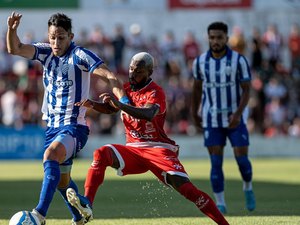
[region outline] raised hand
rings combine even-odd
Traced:
[[[22,15],[23,14],[15,13],[17,12],[12,12],[12,14],[8,17],[7,22],[8,29],[9,28],[13,30],[16,30],[18,27],[19,26]]]

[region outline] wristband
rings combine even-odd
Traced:
[[[130,104],[130,101],[127,96],[124,96],[120,98],[119,101],[124,104]]]

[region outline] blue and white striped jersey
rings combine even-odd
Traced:
[[[50,45],[46,43],[34,43],[36,50],[33,60],[37,60],[43,64],[43,72],[44,96],[42,109],[43,119],[47,121],[47,127],[60,127],[65,125],[76,124],[86,125],[85,116],[86,108],[75,106],[73,104],[89,97],[90,81],[90,73],[101,64],[103,63],[102,59],[87,49],[79,47],[72,43],[64,56],[58,57],[53,55]]]
[[[200,111],[202,118],[202,126],[216,128],[228,127],[229,124],[228,119],[229,115],[236,111],[239,105],[242,92],[240,85],[241,82],[250,81],[251,79],[251,72],[246,58],[238,53],[227,48],[226,55],[219,59],[214,59],[209,50],[196,58],[193,63],[193,75],[195,79],[202,80],[202,98]],[[242,122],[246,123],[248,111],[246,108],[243,113]]]

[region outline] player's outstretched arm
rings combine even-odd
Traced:
[[[106,114],[112,114],[118,112],[119,110],[118,108],[114,107],[107,102],[99,102],[88,99],[85,99],[80,102],[75,103],[75,106],[84,106],[84,107],[96,110],[98,112]]]
[[[32,59],[34,55],[35,51],[35,49],[33,45],[20,43],[21,42],[17,34],[17,30],[21,20],[22,15],[18,13],[14,12],[12,12],[12,14],[8,17],[7,22],[7,32],[6,39],[7,49],[8,53],[15,55],[17,55],[30,59]]]
[[[93,72],[93,74],[100,76],[101,79],[109,85],[112,91],[117,98],[120,99],[124,96],[126,96],[125,91],[124,92],[122,81],[118,79],[115,75],[105,64],[101,64],[100,66],[96,68]]]
[[[152,120],[159,112],[159,106],[155,104],[147,104],[143,107],[137,107],[127,104],[125,104],[117,100],[115,97],[108,93],[105,93],[101,95],[103,97],[104,101],[111,101],[113,104],[114,105],[123,111],[135,118],[140,119],[144,119],[148,121],[152,121]]]

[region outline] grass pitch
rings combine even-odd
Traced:
[[[94,205],[94,212],[95,220],[88,224],[95,225],[111,225],[115,224],[126,225],[175,225],[216,224],[205,216],[190,202],[171,189],[164,186],[150,173],[120,177],[116,175],[113,169],[108,168],[104,184],[99,188]],[[300,224],[300,159],[254,159],[252,161],[254,173],[254,188],[257,200],[257,209],[250,213],[245,209],[241,178],[235,161],[231,159],[224,159],[225,189],[228,211],[226,217],[232,225],[275,225],[280,224],[289,225]],[[22,210],[30,210],[37,205],[43,172],[41,161],[0,161],[0,225],[7,225],[10,217],[16,212]],[[182,161],[193,183],[201,189],[211,195],[209,176],[210,164],[206,158],[205,160],[186,160]],[[69,225],[71,217],[58,192],[56,192],[54,199],[49,209],[47,219],[47,225]],[[91,160],[76,160],[73,167],[72,176],[77,183],[82,194],[85,176]]]

